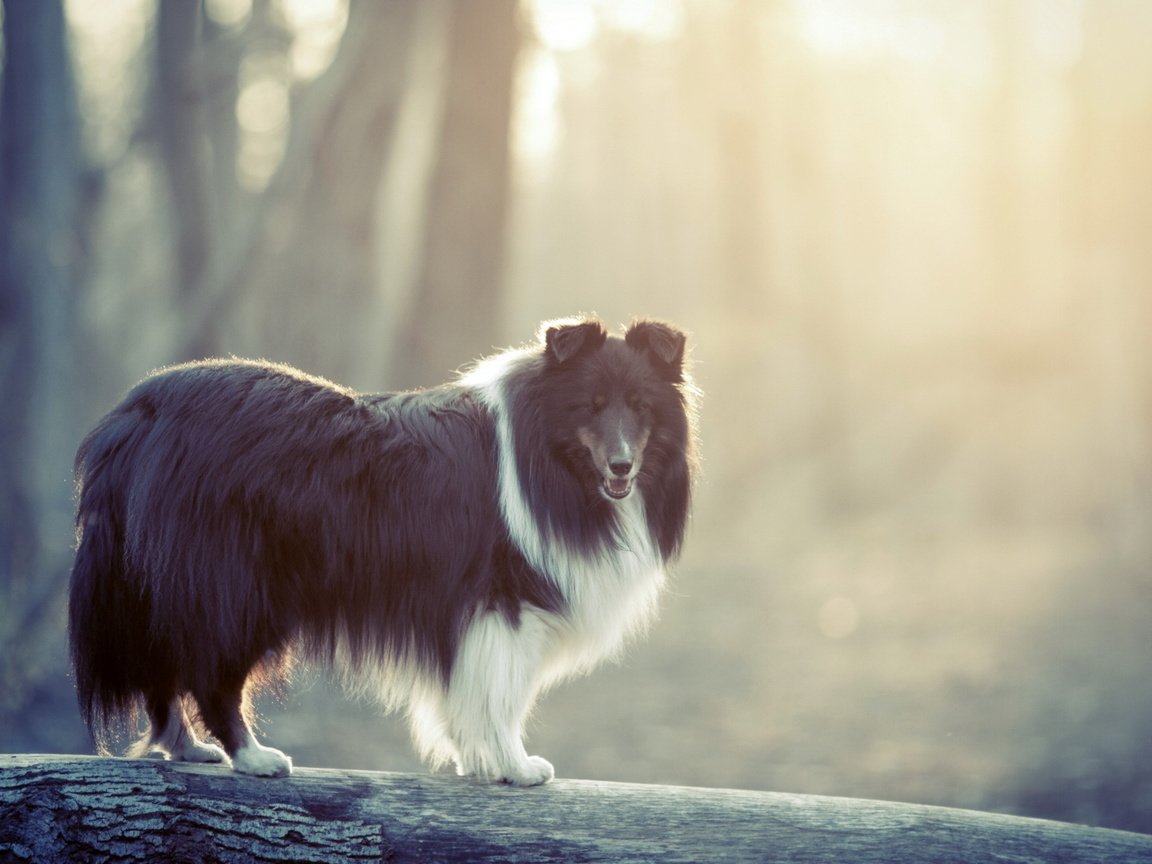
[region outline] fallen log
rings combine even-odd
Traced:
[[[1152,862],[1152,836],[1041,820],[920,805],[775,793],[561,780],[532,789],[488,785],[452,776],[300,769],[284,780],[239,776],[220,766],[73,756],[0,755],[0,861],[115,861],[666,862],[818,862],[863,864],[1053,862]]]

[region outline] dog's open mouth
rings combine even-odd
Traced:
[[[619,500],[628,496],[632,487],[632,482],[631,478],[625,477],[612,477],[604,480],[603,487],[605,494],[611,498]]]

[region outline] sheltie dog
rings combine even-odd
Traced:
[[[142,381],[83,441],[77,455],[77,551],[71,576],[69,622],[72,661],[82,714],[102,752],[107,752],[107,733],[145,710],[151,728],[136,750],[160,749],[174,760],[230,763],[237,772],[270,777],[290,773],[290,757],[255,740],[248,693],[262,682],[280,677],[297,654],[331,664],[388,708],[407,711],[417,748],[433,765],[453,761],[459,773],[517,785],[543,784],[555,776],[551,763],[524,750],[521,728],[534,701],[546,687],[615,653],[651,620],[668,564],[682,546],[692,481],[694,390],[685,372],[685,335],[668,324],[640,320],[615,337],[595,318],[547,323],[537,343],[483,360],[453,383],[420,392],[364,395],[279,364],[213,359],[167,368]]]

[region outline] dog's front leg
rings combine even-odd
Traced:
[[[551,630],[541,616],[526,611],[515,623],[499,612],[490,611],[477,615],[464,634],[445,700],[446,727],[456,749],[458,773],[523,786],[544,784],[554,777],[553,765],[541,757],[528,755],[522,742],[523,724],[539,689],[542,660]]]

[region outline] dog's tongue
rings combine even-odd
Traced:
[[[614,477],[606,480],[606,487],[609,495],[615,498],[623,498],[630,492],[631,480],[627,478]]]

